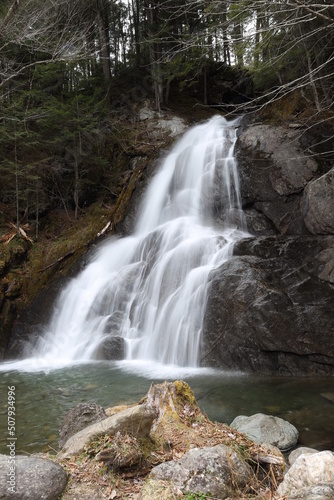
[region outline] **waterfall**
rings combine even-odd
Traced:
[[[192,367],[198,366],[202,326],[205,309],[210,271],[231,257],[234,242],[245,235],[245,225],[240,198],[234,150],[238,120],[227,122],[223,117],[215,116],[211,120],[188,130],[168,155],[150,184],[140,210],[133,235],[122,238],[113,237],[102,246],[91,262],[61,293],[46,334],[39,342],[34,355],[38,358],[71,362],[96,359],[99,348],[106,340],[116,336],[125,340],[127,360],[147,360],[165,364]]]

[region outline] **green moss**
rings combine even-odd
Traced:
[[[194,405],[198,406],[197,405],[196,399],[192,390],[186,382],[178,380],[174,382],[174,383],[176,390],[176,394],[177,401],[179,401],[183,404]]]

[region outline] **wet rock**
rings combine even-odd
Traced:
[[[72,409],[65,415],[60,431],[59,448],[61,449],[69,438],[86,427],[94,423],[102,420],[107,418],[105,411],[102,407],[93,403],[80,403]]]
[[[300,210],[300,203],[303,189],[319,170],[319,166],[315,160],[307,154],[301,140],[301,133],[297,130],[292,130],[283,126],[275,126],[264,124],[255,124],[242,128],[238,138],[236,149],[241,185],[241,193],[244,207],[255,206],[256,210],[271,222],[281,234],[302,234],[307,232]],[[261,234],[269,234],[265,232]]]
[[[329,172],[317,179],[309,183],[305,190],[303,200],[302,209],[305,223],[308,230],[313,234],[334,234],[334,168],[329,171]]]
[[[49,460],[35,457],[29,457],[16,455],[15,464],[15,468],[10,471],[11,464],[8,463],[9,456],[0,455],[0,499],[14,498],[18,500],[30,500],[34,499],[47,500],[57,500],[64,490],[67,483],[67,475],[61,466]],[[14,492],[8,489],[12,483],[7,481],[13,481]],[[15,469],[15,475],[12,474]]]
[[[334,296],[331,282],[321,279],[326,265],[325,256],[331,259],[329,250],[334,244],[333,236],[315,238],[311,236],[288,237],[279,236],[244,239],[235,245],[233,258],[211,272],[202,340],[202,365],[282,375],[301,374],[328,375],[334,373]]]
[[[176,461],[166,462],[159,465],[153,468],[149,477],[155,480],[162,480],[169,481],[185,493],[194,493],[211,495],[216,498],[223,499],[228,497],[234,493],[237,487],[243,488],[253,477],[253,472],[249,465],[241,459],[239,455],[230,448],[224,445],[218,445],[213,447],[195,448],[191,450],[180,459]]]
[[[76,455],[82,452],[92,439],[105,434],[113,435],[119,432],[137,436],[139,437],[148,436],[154,419],[156,414],[153,410],[144,405],[138,405],[122,411],[99,422],[93,424],[83,429],[69,438],[58,455],[61,458],[68,458]]]
[[[275,126],[264,124],[255,124],[243,129],[238,139],[241,146],[256,154],[261,154],[264,159],[270,159],[273,167],[269,169],[267,182],[269,187],[280,195],[287,195],[298,192],[305,187],[308,181],[311,180],[317,170],[318,166],[315,160],[306,153],[300,143],[300,133],[295,130],[289,130],[283,126]],[[262,176],[266,175],[264,165],[262,171]],[[257,184],[262,181],[258,180]]]
[[[124,359],[125,355],[125,342],[124,338],[117,336],[113,336],[105,339],[99,346],[96,351],[92,356],[94,359],[107,360],[120,360]]]
[[[322,452],[311,454],[302,454],[297,459],[286,474],[283,481],[277,490],[277,494],[281,496],[287,495],[288,498],[313,500],[331,498],[334,492],[334,454],[329,451],[322,451]]]
[[[258,413],[249,417],[247,416],[239,416],[234,419],[230,426],[233,428],[246,435],[251,439],[260,444],[268,443],[282,450],[292,449],[298,442],[298,432],[296,428],[288,422],[278,417]]]
[[[244,210],[246,221],[248,231],[253,235],[259,236],[266,235],[274,235],[278,233],[277,229],[276,229],[274,224],[262,213],[254,208],[249,209]]]

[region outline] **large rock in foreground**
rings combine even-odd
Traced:
[[[260,444],[269,444],[275,446],[283,451],[293,448],[298,443],[298,432],[296,428],[288,422],[278,417],[263,414],[259,413],[251,416],[239,416],[235,418],[230,426],[245,434],[251,439]]]
[[[161,464],[152,469],[149,477],[153,479],[169,481],[179,488],[185,493],[196,493],[209,495],[221,499],[226,498],[233,494],[236,488],[243,488],[253,477],[253,472],[249,465],[236,454],[231,448],[221,444],[213,447],[194,448],[184,455],[180,460],[167,462]]]
[[[124,410],[99,422],[92,424],[74,435],[67,440],[62,450],[58,454],[58,458],[62,459],[77,455],[82,452],[92,439],[96,438],[105,434],[113,435],[118,432],[127,433],[138,437],[147,436],[150,432],[153,421],[157,414],[145,405],[138,405]]]
[[[287,237],[286,236],[251,238],[240,241],[234,248],[234,257],[211,273],[206,313],[204,323],[202,351],[202,364],[208,366],[283,375],[327,375],[334,374],[334,315],[333,262],[334,236],[326,236],[315,238],[311,236]]]
[[[0,499],[5,499],[14,498],[17,500],[57,500],[64,490],[67,483],[67,474],[61,466],[49,460],[34,457],[16,456],[15,461],[15,475],[9,475],[10,471],[8,461],[9,457],[4,455],[0,455]],[[8,488],[13,487],[15,492]]]
[[[289,499],[296,499],[318,500],[332,499],[334,495],[334,454],[330,450],[312,454],[303,454],[299,456],[285,476],[277,491],[278,495],[282,496],[287,495]]]

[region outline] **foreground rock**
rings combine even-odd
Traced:
[[[156,415],[151,409],[144,405],[140,405],[124,410],[114,415],[89,426],[74,435],[67,440],[61,452],[58,453],[58,458],[62,459],[71,457],[80,453],[84,450],[93,439],[106,434],[110,435],[114,435],[118,432],[126,433],[140,437],[148,435],[151,429],[152,423]]]
[[[78,432],[92,424],[107,418],[105,411],[101,406],[95,404],[85,403],[80,403],[75,407],[68,412],[65,416],[60,430],[59,448],[61,449],[69,438]]]
[[[196,448],[191,450],[183,456],[180,460],[163,463],[154,468],[151,472],[149,477],[153,479],[170,481],[184,493],[196,493],[208,495],[221,499],[227,498],[234,493],[238,488],[243,489],[247,483],[252,482],[254,474],[250,466],[236,453],[229,447],[222,445],[218,445],[214,447]]]
[[[9,472],[8,456],[0,455],[0,499],[14,498],[18,500],[31,500],[35,499],[44,500],[57,500],[64,490],[67,482],[67,475],[61,466],[49,460],[34,457],[16,456],[15,465],[15,479],[13,479],[13,485],[15,493],[9,490],[11,483],[6,482],[10,479]]]
[[[311,500],[332,499],[334,494],[334,454],[329,451],[322,451],[322,452],[311,454],[302,454],[297,459],[286,474],[283,481],[277,490],[277,494],[281,496],[287,495],[287,498],[296,500],[303,499]]]
[[[185,494],[198,495],[212,494],[216,498],[240,498],[249,493],[263,495],[268,491],[273,491],[281,480],[284,468],[284,457],[277,448],[258,444],[236,430],[222,423],[211,422],[198,406],[194,395],[188,384],[182,381],[153,384],[138,406],[126,410],[108,409],[106,413],[119,412],[71,437],[56,458],[73,473],[68,487],[63,496],[64,500],[75,498],[90,498],[96,500],[103,498],[140,498],[147,500],[178,498]],[[85,478],[85,497],[82,496],[82,477]],[[147,424],[140,430],[137,425],[142,425],[147,416]],[[84,459],[74,456],[85,451]],[[134,411],[136,418],[130,417]]]
[[[270,444],[282,450],[287,450],[292,448],[298,443],[298,432],[296,428],[288,422],[278,417],[258,413],[249,417],[245,416],[239,416],[235,418],[230,426],[245,434],[251,439],[260,444]]]

